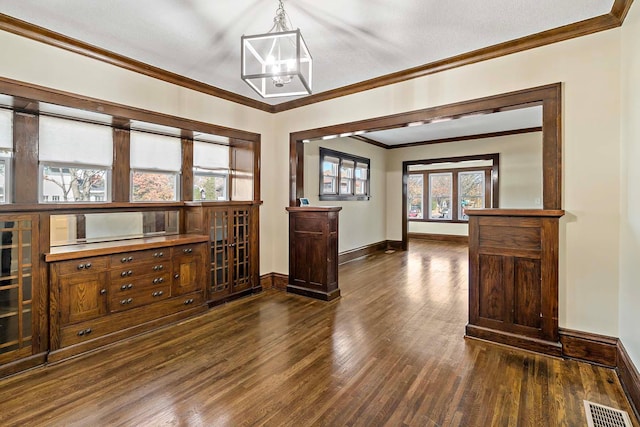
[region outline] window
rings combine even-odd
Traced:
[[[10,203],[11,185],[10,181],[11,173],[11,158],[13,150],[13,111],[0,108],[0,203]]]
[[[365,158],[339,152],[320,147],[320,200],[368,200],[370,197],[370,160]]]
[[[108,126],[55,117],[41,116],[39,120],[39,150],[40,202],[102,202],[110,200],[110,178],[113,159],[113,147],[112,128]]]
[[[193,185],[194,183],[193,196],[193,200],[212,201],[225,200],[229,200],[228,191],[229,161],[230,155],[228,146],[216,144],[208,142],[194,141],[193,159],[194,170]]]
[[[468,168],[415,171],[409,173],[407,185],[407,214],[409,220],[428,221],[461,222],[469,221],[463,210],[467,208],[483,208],[492,206],[491,193],[491,167],[478,167],[476,168]]]
[[[179,179],[182,163],[182,157],[181,138],[173,137],[132,130],[130,134],[131,199],[132,202],[152,202],[175,201],[179,200]]]

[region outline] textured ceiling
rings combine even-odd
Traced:
[[[314,59],[314,94],[384,75],[608,13],[612,9],[613,0],[444,0],[285,0],[285,7],[294,26],[300,28]],[[240,78],[240,36],[265,32],[270,29],[277,5],[277,0],[162,0],[0,0],[0,12],[133,59],[251,98],[261,100]],[[276,98],[263,101],[273,104],[284,102],[293,98]]]

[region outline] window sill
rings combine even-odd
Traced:
[[[424,219],[412,218],[408,218],[409,223],[410,222],[419,222],[440,223],[444,223],[448,224],[452,223],[459,224],[468,224],[468,220],[457,220],[435,219]]]
[[[370,196],[366,195],[357,195],[359,196],[351,195],[320,195],[319,198],[320,201],[366,201],[370,200]]]

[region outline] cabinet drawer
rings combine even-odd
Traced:
[[[112,295],[109,304],[109,309],[111,313],[126,310],[166,299],[168,299],[171,295],[170,284],[166,284],[166,285],[140,289],[121,293],[116,295]]]
[[[173,254],[174,258],[177,257],[183,257],[198,256],[204,254],[205,244],[199,243],[194,244],[182,245],[173,248]]]
[[[133,265],[146,262],[151,262],[155,261],[159,263],[169,259],[171,248],[162,248],[139,251],[128,252],[119,254],[115,254],[111,256],[111,265],[114,269],[122,265],[124,269],[129,265]]]
[[[121,293],[131,292],[135,292],[139,290],[161,286],[166,284],[170,284],[170,271],[166,271],[163,273],[131,277],[119,277],[116,279],[112,279],[109,288],[109,293],[112,298]]]
[[[158,261],[154,263],[148,263],[133,265],[119,265],[111,270],[110,276],[112,281],[121,280],[134,279],[144,275],[151,275],[155,274],[159,276],[166,274],[170,274],[171,270],[171,265],[170,258],[162,261]]]
[[[93,257],[91,258],[87,258],[58,262],[53,265],[58,269],[58,275],[75,274],[85,272],[89,272],[104,271],[107,267],[108,261],[108,257]]]
[[[173,298],[160,301],[155,304],[126,311],[114,313],[108,316],[93,320],[80,323],[74,325],[61,328],[60,344],[61,348],[88,341],[116,332],[123,331],[141,324],[203,304],[203,296],[201,292],[194,294],[188,295],[178,298]]]

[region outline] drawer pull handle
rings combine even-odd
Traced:
[[[133,257],[131,256],[130,255],[127,259],[128,263],[129,262],[133,261]]]
[[[129,299],[125,299],[120,301],[121,305],[125,305],[130,304],[134,301],[133,300],[132,298],[127,298]]]
[[[153,284],[163,283],[164,279],[165,278],[159,277],[161,278],[157,278],[153,279]]]
[[[192,299],[188,299],[184,301],[184,305],[188,305],[193,303],[195,301]]]
[[[86,328],[88,329],[78,331],[77,334],[79,336],[83,336],[88,335],[92,332],[91,328]]]
[[[93,331],[89,328],[85,330],[85,335],[87,335],[91,333]]]
[[[85,269],[85,264],[79,264],[77,267],[78,270],[82,270]]]
[[[163,295],[163,291],[156,291],[152,293],[152,296],[155,297],[161,296]]]
[[[124,272],[121,272],[121,277],[125,277],[127,275],[126,271],[122,271]]]
[[[192,253],[193,251],[193,249],[191,248],[190,248],[183,249],[183,252],[186,253]]]
[[[159,257],[163,257],[164,253],[163,255],[163,252],[157,252],[153,254],[153,257],[157,258]]]
[[[133,285],[134,284],[124,284],[121,286],[121,290],[125,290],[132,289]]]
[[[83,330],[79,330],[81,331],[78,331],[77,335],[79,336],[83,336],[85,333],[85,331]]]
[[[175,274],[174,277],[176,279],[178,279],[180,276],[180,274]]]
[[[163,265],[157,265],[153,267],[153,269],[154,271],[163,270],[164,266],[163,268]]]
[[[91,263],[86,263],[85,265],[85,269],[90,269],[92,265]]]
[[[127,272],[127,276],[131,276],[133,273],[133,271],[132,270],[128,270]]]
[[[127,258],[125,257],[124,256],[121,260],[121,263],[123,263],[127,262]]]
[[[101,289],[100,292],[101,295],[105,295],[107,292],[107,290],[105,289]]]

